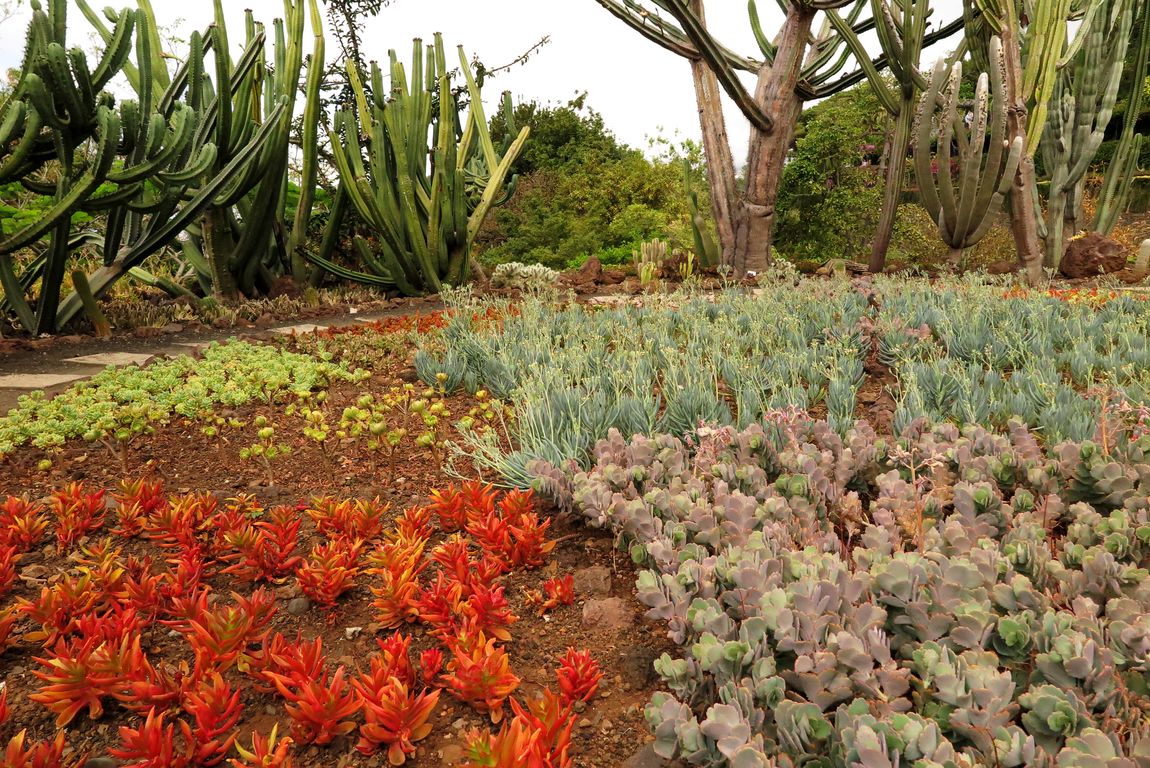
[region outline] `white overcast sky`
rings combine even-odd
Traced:
[[[430,40],[434,32],[442,32],[447,46],[462,44],[469,54],[478,54],[488,66],[498,66],[513,59],[545,35],[552,40],[525,65],[491,80],[484,101],[493,100],[502,90],[510,90],[517,100],[563,103],[581,91],[588,91],[588,105],[602,114],[606,124],[623,142],[644,149],[648,135],[698,139],[700,133],[688,63],[636,34],[592,0],[391,0],[390,5],[367,23],[364,50],[370,58],[385,60],[388,48],[395,48],[408,60],[413,36]],[[707,4],[708,24],[722,43],[744,54],[758,54],[747,20],[747,5],[740,0],[712,0]],[[212,16],[211,0],[151,0],[160,25],[179,23],[183,36],[208,24]],[[224,0],[233,45],[242,39],[243,8],[252,7],[258,20],[267,22],[283,13],[281,0]],[[23,13],[0,26],[0,67],[17,66],[22,50],[28,0],[23,0]],[[747,123],[729,103],[726,114],[737,164],[745,152],[748,130]],[[758,0],[766,29],[776,29],[781,16],[775,1]],[[939,1],[933,27],[959,13],[959,0]],[[94,7],[127,5],[130,0],[90,0]],[[71,5],[69,20],[83,26],[83,16]],[[90,48],[86,33],[69,40]],[[328,44],[328,59],[336,55],[334,44]],[[931,51],[924,59],[940,55]]]

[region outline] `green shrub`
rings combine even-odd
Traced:
[[[774,242],[779,251],[794,259],[824,261],[830,258],[862,259],[875,229],[882,200],[883,177],[876,163],[883,144],[886,120],[873,91],[867,86],[860,86],[833,97],[805,111],[801,117],[794,149],[784,170],[777,207],[778,215]]]
[[[582,97],[563,107],[543,107],[533,103],[516,112],[518,120],[532,126],[532,139],[517,168],[522,174],[512,199],[489,217],[477,241],[481,260],[491,265],[508,262],[539,263],[557,269],[580,266],[590,255],[598,255],[604,264],[630,264],[631,252],[643,241],[658,237],[669,241],[672,247],[685,247],[689,241],[687,198],[682,176],[682,153],[697,161],[698,148],[689,144],[677,149],[664,140],[653,143],[653,151],[662,151],[655,159],[619,143],[603,124],[601,116],[584,106]],[[695,188],[706,191],[700,170]],[[495,125],[492,130],[497,137],[502,127]],[[710,206],[704,195],[701,205]]]

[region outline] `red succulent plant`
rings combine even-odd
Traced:
[[[351,719],[361,706],[358,698],[346,679],[345,667],[339,666],[333,675],[323,673],[320,677],[303,680],[290,680],[280,676],[272,676],[278,691],[287,701],[286,710],[293,723],[293,736],[299,743],[324,745],[355,730],[357,724]]]
[[[252,732],[252,744],[251,749],[246,749],[236,742],[235,748],[241,759],[230,759],[230,768],[292,768],[292,761],[289,750],[293,742],[289,737],[278,738],[278,724],[272,726],[270,734],[265,737],[256,732]]]
[[[458,698],[482,712],[489,712],[493,723],[499,723],[503,717],[503,703],[518,686],[520,679],[510,671],[509,659],[504,649],[496,644],[495,638],[487,639],[482,632],[463,632],[458,637],[447,640],[452,656],[447,673],[443,678],[445,687]]]
[[[63,488],[52,493],[49,503],[57,523],[57,544],[61,552],[71,547],[77,540],[99,529],[104,524],[106,507],[105,491],[101,489],[90,492],[80,483],[70,483]]]
[[[573,648],[569,648],[561,659],[556,674],[561,695],[564,702],[569,704],[578,701],[588,701],[594,697],[603,675],[598,664],[587,649],[577,651]]]
[[[410,693],[408,685],[396,677],[391,677],[383,688],[362,688],[356,684],[365,713],[365,723],[359,728],[360,738],[355,749],[366,755],[374,754],[383,745],[387,746],[388,762],[394,766],[402,765],[408,756],[415,752],[414,743],[426,737],[432,731],[432,726],[428,721],[437,703],[440,694],[439,690],[425,691],[419,694]]]
[[[0,546],[12,546],[22,553],[31,551],[40,544],[49,525],[42,505],[24,498],[13,496],[6,496],[0,504]]]
[[[302,592],[323,608],[332,608],[340,596],[354,587],[354,581],[360,570],[356,566],[363,541],[340,538],[314,546],[309,558],[298,568],[296,575]]]

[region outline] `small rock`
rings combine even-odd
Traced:
[[[573,710],[577,713],[581,713],[585,711],[587,707],[587,703],[582,700],[577,700],[573,705]]]
[[[287,611],[290,615],[299,616],[307,612],[311,606],[310,600],[305,597],[299,597],[290,600],[287,607]]]
[[[633,686],[637,688],[643,688],[653,682],[658,677],[654,669],[654,662],[659,656],[654,650],[641,646],[632,646],[622,654],[621,665],[625,679]]]
[[[448,744],[443,746],[439,752],[439,756],[444,763],[451,764],[459,762],[463,756],[463,751],[462,746],[455,744]]]
[[[579,728],[590,728],[592,725],[592,721],[587,718],[583,718],[579,720],[578,725]]]
[[[610,570],[604,566],[597,565],[576,570],[573,575],[574,589],[577,594],[587,596],[607,596],[611,593],[612,579]]]
[[[624,629],[633,625],[634,619],[633,613],[621,598],[613,597],[586,601],[583,607],[583,626],[588,627],[593,627],[606,630],[617,630]]]
[[[49,574],[49,570],[46,566],[40,565],[28,565],[20,571],[22,577],[29,579],[43,579]]]
[[[452,728],[458,731],[464,729],[466,722],[463,718],[459,718],[452,722]]]
[[[655,753],[653,743],[649,743],[629,758],[622,764],[621,768],[673,768],[676,766],[681,766],[682,762],[676,761],[669,763]]]
[[[605,719],[602,724],[602,731],[610,731],[613,727],[613,723],[609,719]]]
[[[12,666],[8,671],[9,676],[15,676],[22,675],[26,671],[24,667],[20,666]]]
[[[302,593],[297,584],[290,584],[278,587],[275,590],[276,597],[280,599],[289,600],[300,597]]]
[[[357,626],[345,628],[345,632],[344,632],[346,640],[353,640],[363,631],[363,627]]]
[[[184,325],[177,323],[169,323],[160,328],[161,333],[168,334],[173,334],[182,332],[184,329]]]

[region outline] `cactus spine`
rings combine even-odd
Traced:
[[[457,96],[453,93],[442,38],[437,34],[433,45],[425,47],[419,39],[415,41],[410,75],[393,50],[390,55],[390,93],[378,66],[372,64],[370,96],[365,90],[352,64],[347,70],[356,96],[355,109],[337,112],[331,139],[343,195],[373,229],[379,243],[377,256],[363,240],[356,245],[371,273],[363,275],[411,295],[438,291],[444,283],[458,285],[467,279],[472,244],[489,210],[503,198],[509,171],[527,139],[530,130],[525,126],[511,142],[497,149],[491,140],[478,86],[462,48],[458,55],[469,101],[467,120],[461,121]],[[317,264],[333,271],[335,266],[325,259],[312,257]],[[505,98],[503,107],[510,119],[510,100]]]
[[[916,134],[915,167],[923,204],[936,222],[942,239],[951,247],[951,262],[957,264],[965,250],[984,236],[1014,177],[1023,148],[1023,137],[1007,138],[1006,103],[1001,42],[994,36],[989,45],[990,74],[982,73],[977,83],[969,134],[957,120],[958,90],[962,74],[961,62],[956,62],[948,73],[945,61],[936,63],[930,82],[921,100]],[[959,147],[957,188],[951,178],[951,138],[956,138]],[[938,137],[936,153],[932,156],[929,150],[932,131],[935,127]]]

